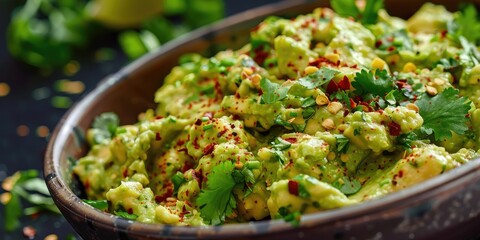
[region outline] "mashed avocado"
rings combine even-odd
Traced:
[[[110,212],[122,217],[143,222],[193,226],[240,222],[272,218],[283,218],[288,221],[298,220],[301,214],[358,204],[414,185],[464,164],[480,154],[480,67],[476,46],[461,36],[454,38],[447,34],[448,26],[458,13],[450,13],[441,6],[426,4],[410,20],[397,19],[380,10],[377,24],[365,24],[339,16],[329,9],[321,8],[289,20],[271,16],[252,30],[250,43],[238,50],[225,50],[208,59],[197,54],[185,55],[165,79],[164,84],[155,94],[156,109],[150,109],[140,116],[137,124],[121,126],[113,113],[105,113],[98,117],[86,136],[91,147],[88,154],[77,161],[74,170],[90,200],[108,200]]]

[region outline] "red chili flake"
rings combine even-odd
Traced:
[[[169,182],[165,184],[164,188],[166,191],[165,193],[161,195],[155,196],[155,201],[158,203],[164,202],[165,200],[173,195],[173,184],[170,182]]]
[[[395,136],[399,136],[401,131],[401,128],[399,124],[395,122],[394,123],[393,121],[388,124],[389,130],[390,135]]]
[[[440,36],[441,34],[441,38],[445,38],[447,36],[448,30],[445,30],[441,31]]]
[[[352,109],[356,107],[357,105],[354,101],[354,100],[350,98],[349,100],[350,104],[350,108],[352,108]]]
[[[161,141],[162,139],[162,138],[159,132],[156,132],[156,139],[155,137],[156,141]]]
[[[213,152],[215,144],[216,143],[210,143],[204,147],[203,151],[204,155],[207,155]]]
[[[350,83],[350,82],[347,76],[344,76],[342,80],[339,81],[338,86],[340,89],[345,90],[349,90],[351,86]]]
[[[295,66],[292,62],[288,62],[287,67],[294,67]]]
[[[239,99],[237,98],[240,98],[240,96],[238,92],[235,92],[235,96],[234,94],[235,98]]]
[[[391,52],[395,50],[397,48],[395,46],[391,46],[387,48],[387,51]]]
[[[125,179],[128,175],[128,170],[129,169],[125,168],[122,173],[122,174]]]
[[[34,239],[36,234],[36,229],[31,226],[25,226],[24,228],[23,226],[22,233],[23,231],[23,236],[29,239]]]
[[[262,96],[263,95],[263,91],[264,90],[260,89],[258,91],[258,96]]]
[[[194,168],[194,164],[188,161],[186,161],[182,167],[181,170],[183,172],[185,172],[190,169]]]
[[[158,120],[163,118],[163,116],[154,116],[156,117],[154,118]]]
[[[375,44],[375,47],[378,48],[383,44],[382,40],[377,40]]]
[[[223,130],[217,133],[217,138],[221,137],[221,136],[227,132],[227,129],[223,129]]]
[[[260,65],[263,65],[266,59],[269,55],[269,53],[265,51],[264,52],[264,47],[265,46],[261,45],[255,49],[254,52],[254,56],[253,58],[256,63]]]
[[[127,211],[128,214],[133,214],[133,209],[131,208],[130,207]]]
[[[297,142],[297,138],[288,138],[284,139],[284,140],[290,143],[296,143]]]
[[[241,119],[239,115],[235,115],[235,113],[232,117],[233,120],[240,120]]]
[[[84,185],[85,190],[88,190],[90,188],[90,184],[88,179],[86,179],[86,180],[83,185]]]
[[[198,126],[200,126],[202,123],[201,119],[197,119],[194,124]]]
[[[299,195],[299,186],[298,182],[297,182],[293,180],[289,180],[288,185],[288,189],[290,194],[297,196]]]
[[[403,176],[403,172],[401,169],[398,173],[398,177],[402,178]]]
[[[177,141],[176,145],[179,146],[183,146],[185,144],[185,140],[180,140],[178,141]]]
[[[327,93],[331,94],[337,91],[338,91],[339,88],[336,82],[332,80],[333,81],[330,81],[327,87]]]

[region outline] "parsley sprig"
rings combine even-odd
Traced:
[[[429,97],[427,94],[423,95],[421,99],[416,102],[416,104],[419,108],[419,114],[423,117],[424,123],[421,130],[428,135],[433,135],[436,141],[452,137],[452,132],[462,135],[468,130],[467,122],[468,122],[467,114],[470,109],[470,103],[467,98],[459,96],[459,91],[453,88],[448,88],[434,97]]]

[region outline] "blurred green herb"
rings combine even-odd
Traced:
[[[101,143],[115,136],[116,132],[116,130],[120,124],[118,116],[114,113],[110,112],[106,112],[96,117],[93,123],[92,127],[97,130],[95,134],[95,139],[94,139],[96,143]]]
[[[44,180],[38,177],[39,174],[37,170],[28,170],[17,172],[3,181],[1,186],[8,192],[2,193],[10,195],[8,201],[2,202],[5,206],[4,225],[6,231],[12,231],[16,229],[20,226],[20,217],[24,215],[31,215],[43,212],[48,212],[60,214],[51,197],[44,181]],[[32,206],[25,208],[23,207],[22,200],[29,203]]]

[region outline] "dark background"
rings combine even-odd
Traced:
[[[10,89],[9,94],[0,98],[0,182],[17,171],[21,170],[32,169],[42,170],[44,153],[48,142],[49,135],[39,134],[37,130],[52,132],[59,120],[68,109],[64,107],[59,108],[52,105],[52,100],[59,96],[64,97],[74,102],[95,87],[98,82],[106,76],[116,71],[129,62],[127,58],[118,48],[115,35],[107,36],[96,41],[95,45],[82,53],[75,55],[75,59],[80,63],[80,70],[73,76],[66,76],[61,69],[49,73],[32,68],[12,58],[7,51],[6,40],[6,31],[12,11],[24,2],[17,0],[0,0],[0,83],[6,83]],[[22,226],[33,226],[37,232],[35,239],[43,239],[50,234],[56,234],[59,239],[64,239],[68,236],[74,234],[74,231],[62,216],[50,214],[43,214],[35,218],[25,217],[21,218]],[[257,6],[278,1],[278,0],[226,0],[226,15],[231,15],[248,9]],[[61,78],[73,81],[80,81],[85,85],[85,89],[82,93],[70,94],[58,90],[55,86]],[[0,203],[0,239],[11,240],[24,239],[22,228],[7,234],[4,229],[4,207]],[[94,50],[104,47],[114,48],[114,59],[99,62],[94,60]],[[18,132],[19,127],[29,130],[21,136]],[[1,194],[4,189],[0,189]]]

